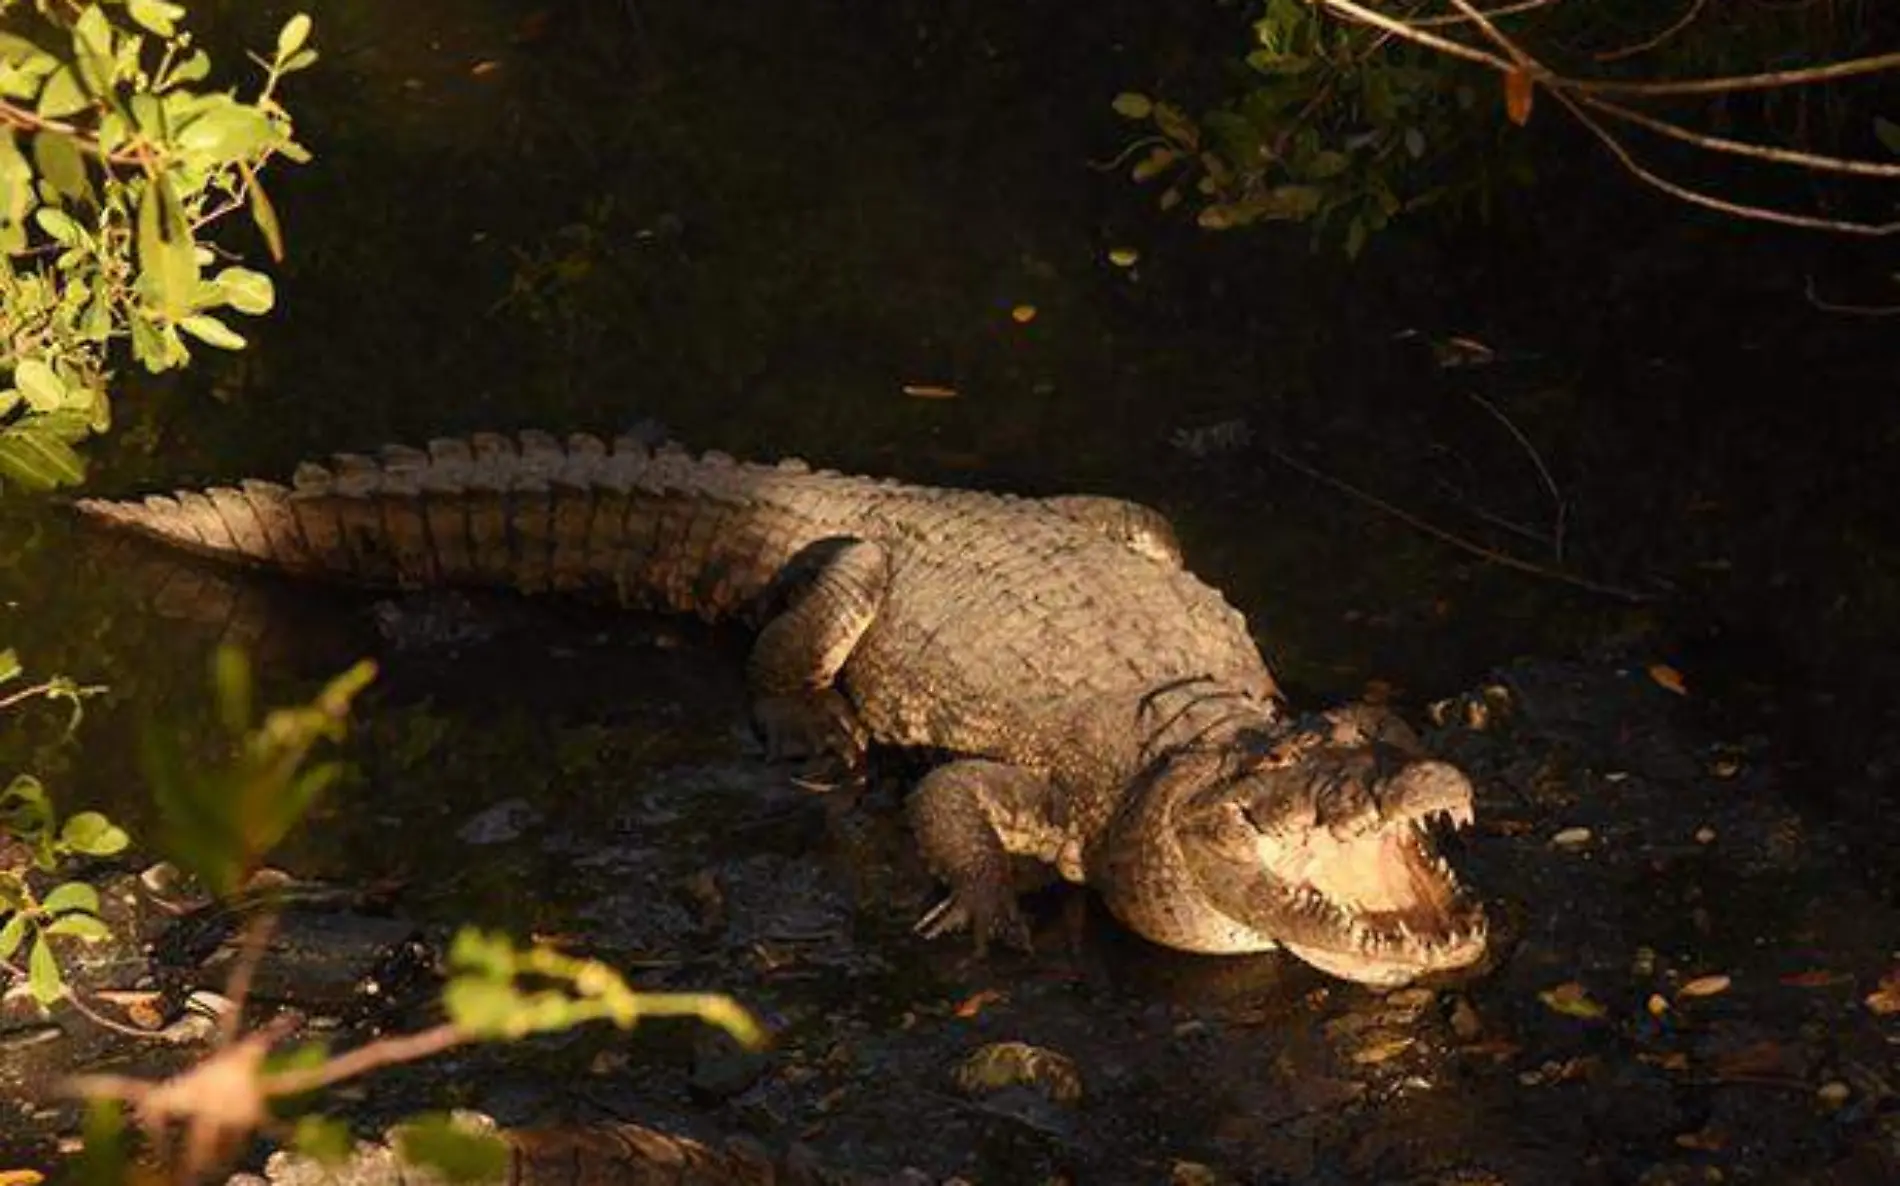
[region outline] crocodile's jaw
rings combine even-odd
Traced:
[[[1385,987],[1472,965],[1483,957],[1488,943],[1485,917],[1438,852],[1432,828],[1466,826],[1472,819],[1472,787],[1459,771],[1440,761],[1406,761],[1387,771],[1391,763],[1364,748],[1309,753],[1289,767],[1258,771],[1203,789],[1177,807],[1176,834],[1180,863],[1204,903],[1227,921],[1230,933],[1252,933],[1333,976]]]

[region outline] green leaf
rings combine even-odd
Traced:
[[[1115,113],[1132,120],[1142,120],[1150,117],[1154,106],[1152,100],[1144,94],[1133,92],[1123,92],[1115,97],[1111,105]]]
[[[109,293],[103,289],[94,295],[81,321],[80,330],[85,341],[104,342],[110,334],[112,326],[112,301]]]
[[[98,892],[92,885],[79,881],[69,881],[59,885],[40,899],[40,908],[48,914],[58,914],[77,911],[96,916],[100,911],[100,900]]]
[[[8,917],[4,926],[0,926],[0,960],[10,960],[17,951],[25,936],[28,925],[28,915],[17,910]]]
[[[1181,157],[1178,150],[1164,146],[1157,146],[1146,155],[1132,170],[1131,177],[1137,183],[1145,181],[1159,174],[1172,165]]]
[[[0,62],[17,68],[26,67],[28,73],[41,76],[52,71],[54,63],[50,55],[26,38],[11,33],[0,31]]]
[[[337,1167],[347,1161],[353,1149],[353,1144],[348,1123],[335,1118],[310,1114],[298,1118],[293,1129],[290,1142],[292,1148],[326,1167]]]
[[[227,303],[238,312],[253,316],[267,313],[274,305],[274,285],[269,275],[241,267],[230,267],[219,273],[214,282]]]
[[[1318,210],[1322,200],[1322,193],[1318,188],[1304,185],[1282,185],[1273,188],[1257,201],[1259,216],[1270,219],[1299,221],[1309,218]]]
[[[1296,76],[1311,70],[1314,64],[1313,60],[1305,56],[1276,53],[1262,48],[1247,55],[1246,62],[1252,69],[1269,76]]]
[[[41,928],[43,934],[49,936],[68,936],[87,942],[98,942],[112,938],[112,929],[96,915],[84,913],[67,913]]]
[[[62,65],[49,76],[41,94],[35,111],[41,119],[62,119],[92,106],[92,100],[83,87],[71,65]]]
[[[17,678],[23,674],[24,668],[13,648],[0,649],[0,683],[5,683]]]
[[[1345,154],[1334,150],[1324,150],[1315,154],[1310,158],[1300,163],[1305,176],[1314,180],[1323,180],[1337,176],[1347,168],[1349,161]]]
[[[204,313],[181,318],[178,322],[178,328],[211,346],[232,351],[243,350],[247,344],[245,339],[216,318]]]
[[[195,245],[188,222],[167,178],[162,174],[148,182],[140,196],[137,218],[137,239],[141,268],[140,283],[165,320],[176,320],[187,312],[200,280],[194,251]]]
[[[73,137],[56,131],[45,130],[34,137],[34,156],[40,174],[59,194],[69,198],[84,199],[91,197],[91,186],[84,159]]]
[[[32,167],[21,152],[10,127],[0,127],[0,224],[19,225],[26,217],[35,204]],[[19,227],[22,241],[18,248],[9,243],[6,249],[10,252],[24,247],[24,227]]]
[[[29,406],[36,412],[46,412],[56,410],[64,404],[66,399],[65,385],[50,365],[39,359],[23,359],[17,365],[13,380]]]
[[[204,776],[190,769],[173,730],[148,726],[141,735],[142,766],[161,815],[163,849],[181,867],[198,879],[213,894],[223,900],[236,891],[242,879],[245,855],[235,831],[226,779]]]
[[[209,75],[211,67],[211,59],[203,50],[195,50],[192,54],[174,68],[168,81],[173,84],[186,84],[200,81]]]
[[[1354,217],[1349,224],[1347,236],[1344,245],[1345,253],[1349,259],[1356,259],[1363,248],[1368,233],[1365,221],[1362,217]]]
[[[284,246],[278,217],[261,183],[249,176],[249,205],[254,222],[264,239],[274,261],[282,262],[284,255]]]
[[[125,1133],[124,1104],[119,1100],[94,1097],[87,1102],[82,1131],[82,1146],[77,1155],[68,1159],[62,1169],[70,1171],[72,1182],[85,1186],[125,1183],[133,1179],[128,1167],[128,1144]]]
[[[27,490],[44,491],[63,485],[76,485],[85,479],[85,463],[72,446],[44,427],[34,418],[0,429],[0,476],[11,479]]]
[[[314,64],[319,58],[318,52],[313,49],[304,49],[283,60],[278,67],[281,74],[288,74],[303,70]]]
[[[34,219],[44,233],[60,244],[70,246],[78,242],[82,236],[81,228],[71,217],[57,207],[43,206],[35,211]]]
[[[89,856],[110,856],[128,847],[129,838],[126,832],[100,813],[88,811],[74,814],[67,819],[61,828],[60,843],[70,851]]]
[[[0,794],[0,826],[17,837],[23,838],[50,826],[53,814],[49,796],[39,779],[29,774],[18,774]]]
[[[519,996],[510,984],[462,978],[451,981],[443,990],[442,1003],[449,1018],[459,1027],[477,1035],[488,1037],[504,1037],[514,1032],[521,1003]]]
[[[219,647],[213,654],[211,677],[215,701],[223,728],[232,737],[240,737],[251,727],[254,719],[254,683],[252,669],[243,648],[227,644]]]
[[[1189,116],[1177,107],[1166,103],[1154,104],[1153,115],[1156,126],[1168,138],[1188,148],[1198,148],[1200,136],[1199,128]]]
[[[311,18],[306,14],[300,12],[290,17],[279,31],[276,48],[277,58],[281,60],[298,52],[306,43],[312,28]]]
[[[435,1115],[420,1117],[400,1127],[395,1134],[397,1150],[404,1162],[421,1167],[431,1167],[446,1180],[455,1183],[501,1181],[509,1163],[508,1145],[494,1134],[474,1132],[459,1126],[448,1116]]]
[[[29,989],[35,1000],[42,1006],[50,1005],[62,995],[64,988],[62,976],[50,945],[43,932],[36,935],[29,955],[28,972]]]
[[[185,126],[177,135],[176,144],[184,152],[202,156],[216,163],[250,159],[277,137],[276,129],[262,112],[227,100],[215,106]]]
[[[1875,117],[1873,123],[1874,135],[1881,145],[1891,152],[1900,155],[1900,124],[1882,117]]]
[[[98,4],[87,5],[72,28],[76,64],[82,81],[94,94],[103,94],[111,89],[113,81],[113,61],[114,43],[111,25]]]
[[[186,9],[179,5],[165,2],[165,0],[127,0],[127,11],[132,20],[146,30],[160,37],[171,38],[176,34],[175,22],[185,17]]]

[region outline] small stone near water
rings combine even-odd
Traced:
[[[763,1053],[744,1049],[723,1030],[707,1028],[695,1039],[691,1088],[694,1094],[711,1101],[728,1099],[744,1091],[755,1083],[766,1068],[767,1060]]]
[[[540,812],[525,799],[515,798],[497,803],[474,816],[457,830],[456,836],[466,844],[482,846],[508,842],[517,839],[525,829],[539,822],[542,818]]]

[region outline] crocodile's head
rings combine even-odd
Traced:
[[[1477,962],[1487,949],[1484,911],[1463,890],[1438,848],[1435,830],[1463,828],[1473,819],[1473,788],[1457,768],[1366,737],[1346,741],[1320,736],[1237,769],[1230,759],[1217,776],[1185,754],[1160,776],[1163,783],[1180,779],[1171,807],[1178,873],[1227,930],[1232,951],[1248,936],[1273,943],[1333,976],[1387,987]]]

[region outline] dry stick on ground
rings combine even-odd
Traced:
[[[1810,275],[1806,277],[1805,292],[1808,302],[1816,308],[1826,312],[1865,317],[1883,317],[1900,316],[1900,305],[1871,306],[1836,302],[1823,298],[1819,295],[1814,277]]]
[[[1311,4],[1346,19],[1504,74],[1522,74],[1549,91],[1638,180],[1678,199],[1736,217],[1782,225],[1869,237],[1900,233],[1900,222],[1870,223],[1825,218],[1732,201],[1670,181],[1639,163],[1619,139],[1586,111],[1586,105],[1607,116],[1632,122],[1649,130],[1707,149],[1786,165],[1883,178],[1900,176],[1895,167],[1745,143],[1699,133],[1598,98],[1610,94],[1653,97],[1722,94],[1802,85],[1900,69],[1900,53],[1890,53],[1814,67],[1732,76],[1664,82],[1635,82],[1567,77],[1547,66],[1498,29],[1488,15],[1466,0],[1448,0],[1468,25],[1475,28],[1503,54],[1424,30],[1420,23],[1393,17],[1349,0],[1307,0]]]
[[[1446,543],[1504,567],[1560,582],[1588,591],[1634,603],[1643,603],[1656,600],[1656,595],[1599,581],[1560,569],[1540,564],[1489,548],[1451,532],[1360,488],[1315,468],[1272,445],[1268,445],[1265,450],[1279,462],[1304,475],[1356,499]]]
[[[1498,408],[1490,401],[1474,392],[1466,392],[1467,396],[1499,422],[1529,457],[1555,509],[1551,540],[1554,557],[1560,564],[1563,559],[1568,507],[1567,502],[1538,451],[1523,432]]]

